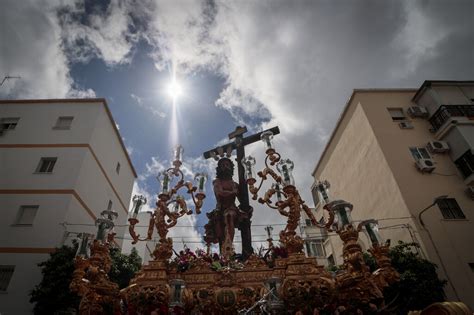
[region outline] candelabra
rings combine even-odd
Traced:
[[[363,221],[356,226],[351,218],[352,204],[343,200],[330,200],[328,190],[330,186],[328,181],[318,181],[316,187],[322,197],[324,205],[323,209],[327,211],[327,219],[318,222],[296,188],[292,174],[294,163],[288,159],[283,159],[273,146],[272,141],[273,136],[271,132],[266,132],[261,134],[261,139],[265,145],[266,156],[264,169],[257,174],[261,182],[256,186],[257,180],[253,168],[256,163],[255,158],[249,156],[242,160],[245,171],[246,180],[253,199],[274,209],[287,218],[287,223],[284,229],[280,233],[280,242],[287,250],[289,255],[302,253],[303,247],[303,239],[295,232],[300,220],[301,212],[304,211],[313,224],[317,227],[336,232],[343,242],[344,269],[336,276],[335,283],[339,293],[337,298],[340,303],[349,307],[372,308],[377,309],[383,299],[382,291],[384,287],[398,280],[399,275],[391,265],[388,255],[389,241],[384,243],[378,231],[377,221],[373,220]],[[372,274],[363,259],[362,249],[358,242],[358,238],[361,231],[367,234],[373,246],[369,251],[374,257],[380,268]],[[264,182],[270,179],[274,180],[271,186],[264,194],[262,198],[258,194]],[[276,194],[276,201],[271,200]],[[355,285],[359,290],[354,290]],[[357,301],[356,306],[352,301]]]
[[[379,232],[378,221],[371,219],[362,221],[356,226],[352,218],[351,213],[353,209],[353,205],[343,200],[338,200],[330,201],[328,191],[330,184],[326,181],[317,183],[316,187],[323,198],[325,203],[324,208],[335,217],[334,224],[329,230],[335,230],[343,242],[343,257],[346,270],[350,272],[345,274],[341,274],[339,282],[343,287],[346,279],[348,285],[353,282],[354,278],[361,277],[366,278],[365,283],[373,297],[383,298],[382,291],[386,286],[399,280],[399,274],[392,266],[388,255],[390,243],[390,240],[384,241]],[[368,251],[372,254],[377,264],[380,268],[370,275],[369,270],[363,259],[362,249],[358,241],[360,231],[364,232],[370,241],[372,246]]]
[[[109,280],[108,275],[111,268],[112,262],[109,252],[110,247],[113,246],[115,233],[113,232],[114,220],[118,215],[115,211],[109,210],[101,211],[101,217],[96,220],[98,230],[95,238],[90,245],[93,235],[86,233],[79,234],[80,241],[75,260],[75,268],[70,286],[71,291],[76,293],[82,298],[79,307],[79,314],[103,314],[107,308],[117,311],[120,307],[119,300],[119,286]]]
[[[179,145],[173,149],[173,166],[161,173],[157,178],[161,183],[161,191],[158,195],[158,199],[155,210],[150,215],[149,226],[146,238],[140,238],[140,235],[135,233],[135,225],[139,222],[137,218],[140,208],[147,201],[143,196],[134,196],[134,206],[129,219],[129,232],[133,240],[132,245],[140,241],[151,240],[155,226],[159,236],[159,241],[152,255],[158,260],[166,260],[171,258],[173,252],[172,243],[172,239],[167,237],[169,229],[177,224],[178,219],[185,215],[194,213],[188,207],[184,197],[177,193],[183,188],[187,189],[187,194],[190,195],[194,204],[196,214],[200,214],[200,210],[205,198],[205,183],[208,176],[204,173],[197,173],[194,178],[196,185],[195,187],[192,182],[185,182],[183,173],[180,168],[182,164],[183,147]],[[176,184],[172,187],[170,186],[175,178]]]
[[[288,218],[285,229],[280,232],[280,241],[286,248],[289,254],[294,253],[301,253],[303,249],[303,239],[295,233],[300,221],[301,211],[305,212],[315,226],[329,228],[333,221],[334,217],[331,211],[328,223],[320,224],[315,218],[310,209],[301,198],[299,193],[295,186],[292,171],[294,167],[294,163],[288,159],[281,159],[280,155],[274,148],[272,142],[273,135],[270,130],[261,134],[261,138],[265,145],[266,151],[265,168],[257,173],[261,179],[259,185],[255,186],[257,181],[255,177],[253,167],[256,163],[255,158],[250,156],[241,160],[245,170],[245,176],[253,200],[258,200],[259,203],[265,204],[271,208],[276,210],[282,215]],[[267,190],[263,197],[258,198],[258,193],[262,186],[263,182],[272,177],[273,181],[271,188]],[[278,200],[275,203],[271,200],[275,194]],[[277,172],[273,169],[276,167]]]

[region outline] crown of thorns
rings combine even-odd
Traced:
[[[224,162],[226,161],[230,162],[233,167],[234,165],[234,164],[231,159],[224,157],[222,159],[221,157],[218,161],[217,166],[220,167],[221,167]]]

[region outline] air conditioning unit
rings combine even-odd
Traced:
[[[431,159],[423,158],[416,160],[416,165],[419,171],[423,172],[423,173],[427,172],[430,173],[436,168],[434,164],[435,164],[433,160]]]
[[[412,117],[426,118],[430,115],[429,114],[426,108],[422,106],[412,106],[408,108],[408,114]]]
[[[429,150],[430,151],[436,153],[444,153],[449,151],[450,149],[448,144],[446,143],[448,142],[440,141],[430,141],[429,143],[428,141],[427,147]]]
[[[414,128],[412,124],[410,123],[412,122],[406,121],[402,122],[400,122],[399,125],[400,129],[412,129]]]
[[[468,186],[465,192],[466,192],[466,193],[470,198],[474,200],[474,186]]]

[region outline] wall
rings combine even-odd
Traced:
[[[95,118],[100,107],[92,103],[77,103],[62,102],[58,103],[22,103],[0,104],[0,117],[21,117],[15,130],[6,131],[0,138],[0,143],[5,144],[9,143],[16,144],[24,143],[31,144],[36,144],[49,143],[53,144],[68,143],[89,143],[95,123]],[[74,116],[70,130],[63,130],[53,129],[59,116]]]
[[[351,202],[354,206],[352,217],[356,222],[366,219],[384,219],[379,221],[382,236],[391,239],[395,244],[397,240],[412,241],[411,236],[401,224],[414,224],[402,197],[398,186],[387,163],[360,103],[361,97],[357,93],[352,100],[352,107],[348,111],[341,123],[342,128],[338,130],[338,141],[332,141],[328,150],[329,154],[324,156],[321,164],[314,174],[315,180],[328,180],[331,184],[330,195],[332,199],[343,199]],[[337,235],[330,233],[330,238],[335,251],[334,256],[337,265],[342,263],[342,245]],[[368,240],[361,235],[361,242],[364,247],[368,247]],[[390,106],[396,107],[399,102],[393,101]]]
[[[118,203],[114,203],[114,207],[117,212],[128,211],[129,203],[134,181],[134,175],[132,169],[127,160],[126,154],[118,138],[115,130],[106,111],[105,106],[101,106],[103,110],[98,113],[96,122],[90,144],[95,154],[100,161],[106,175],[114,189],[113,193],[117,199]],[[116,169],[117,163],[121,163],[120,171],[117,175]]]
[[[38,269],[37,264],[48,259],[49,255],[45,253],[37,254],[28,253],[13,255],[9,253],[0,253],[0,261],[2,265],[15,265],[15,269],[8,288],[7,293],[0,293],[0,313],[6,315],[32,314],[33,305],[29,303],[29,293],[33,288],[33,286],[41,281],[42,276]],[[37,270],[34,272],[31,270]]]
[[[80,169],[82,164],[82,160],[87,151],[86,148],[45,147],[37,148],[5,148],[0,146],[0,162],[2,166],[0,169],[0,189],[62,189],[66,188],[69,189],[73,188]],[[57,157],[57,161],[55,165],[52,173],[36,173],[36,170],[42,157]]]

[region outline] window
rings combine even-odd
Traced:
[[[431,157],[427,149],[423,147],[410,147],[409,149],[412,155],[415,160],[424,159],[431,159]]]
[[[312,224],[311,219],[305,219],[305,222],[306,226],[312,226]]]
[[[465,179],[474,173],[474,155],[470,149],[469,149],[460,157],[454,162],[462,174]]]
[[[328,232],[326,228],[320,228],[320,231],[323,238],[326,239],[328,236]],[[321,217],[319,221],[318,221],[320,225],[325,225],[326,223],[324,217]]]
[[[306,243],[307,248],[309,256],[321,257],[325,257],[324,249],[323,246],[322,241],[318,240],[316,241],[310,241]]]
[[[319,207],[318,206],[320,202],[320,198],[318,189],[317,185],[314,185],[312,188],[311,192],[312,192],[313,201],[315,205],[315,207]]]
[[[117,163],[116,168],[116,173],[119,174],[121,165],[119,164],[121,163]]]
[[[8,118],[4,118],[0,120],[0,129],[7,130],[11,130],[15,129],[18,123],[19,119],[19,118],[14,117],[10,117]]]
[[[437,204],[440,209],[444,219],[465,219],[465,216],[458,204],[456,200],[453,198],[443,198],[445,199],[441,199],[437,200]]]
[[[37,205],[25,205],[20,207],[17,218],[15,224],[16,225],[32,225],[38,209],[40,207]]]
[[[15,266],[7,265],[0,265],[0,292],[6,292],[11,279],[14,272]]]
[[[393,121],[398,121],[405,120],[406,118],[402,108],[388,108],[388,110],[390,114]]]
[[[52,173],[54,167],[57,160],[57,158],[55,157],[45,157],[41,158],[38,166],[36,170],[37,173]]]
[[[333,256],[332,254],[327,257],[329,267],[330,266],[335,266],[335,261]]]
[[[53,129],[57,129],[64,130],[70,129],[72,122],[74,117],[70,116],[62,116],[58,118],[56,124],[53,128]]]
[[[414,128],[411,122],[407,121],[402,121],[404,122],[399,122],[399,124],[398,124],[401,130],[402,129],[412,129]]]
[[[112,208],[113,202],[110,200],[109,200],[107,208],[107,210],[111,210]]]

